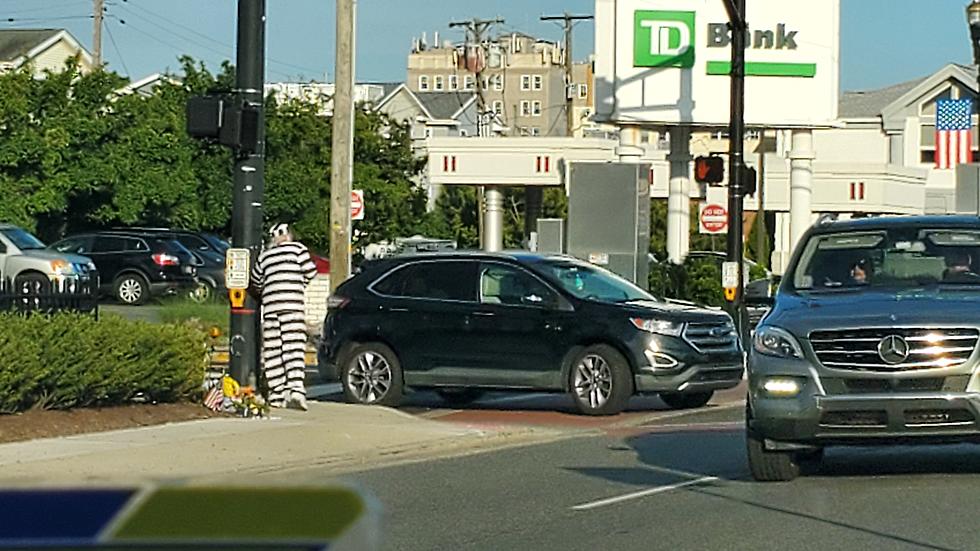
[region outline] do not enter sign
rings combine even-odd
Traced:
[[[364,199],[363,190],[352,190],[351,193],[350,205],[351,209],[351,220],[364,220]]]
[[[727,233],[728,217],[727,209],[721,204],[701,204],[699,220],[700,220],[700,233],[711,234],[716,234]]]

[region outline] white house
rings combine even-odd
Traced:
[[[92,55],[65,29],[0,29],[0,72],[16,69],[28,63],[32,65],[35,76],[42,77],[45,70],[61,71],[69,58],[77,59],[80,71],[85,74],[95,69]]]

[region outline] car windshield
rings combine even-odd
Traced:
[[[980,286],[980,231],[953,229],[894,228],[886,230],[856,233],[852,232],[813,236],[803,250],[791,282],[797,290],[826,291],[837,289],[890,288],[913,288],[931,285]]]
[[[582,262],[566,260],[544,262],[538,265],[564,289],[577,298],[610,302],[652,301],[656,300],[652,295],[625,279],[607,270]]]
[[[202,237],[213,247],[219,252],[223,254],[230,248],[230,244],[228,242],[214,234],[202,234]]]
[[[6,238],[10,240],[19,250],[33,250],[44,249],[45,245],[37,238],[28,232],[19,228],[9,228],[0,230]]]

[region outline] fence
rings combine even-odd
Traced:
[[[37,313],[52,313],[64,311],[87,313],[98,318],[98,280],[81,281],[71,280],[54,282],[39,278],[33,279],[19,279],[12,281],[8,279],[0,279],[0,312]]]

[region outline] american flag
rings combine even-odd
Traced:
[[[204,406],[214,411],[218,411],[221,407],[224,397],[223,391],[221,385],[215,385],[209,390],[204,399]]]
[[[941,169],[947,169],[952,168],[961,163],[972,163],[972,141],[971,134],[972,100],[968,99],[944,100],[937,101],[936,130],[936,144],[935,167]]]

